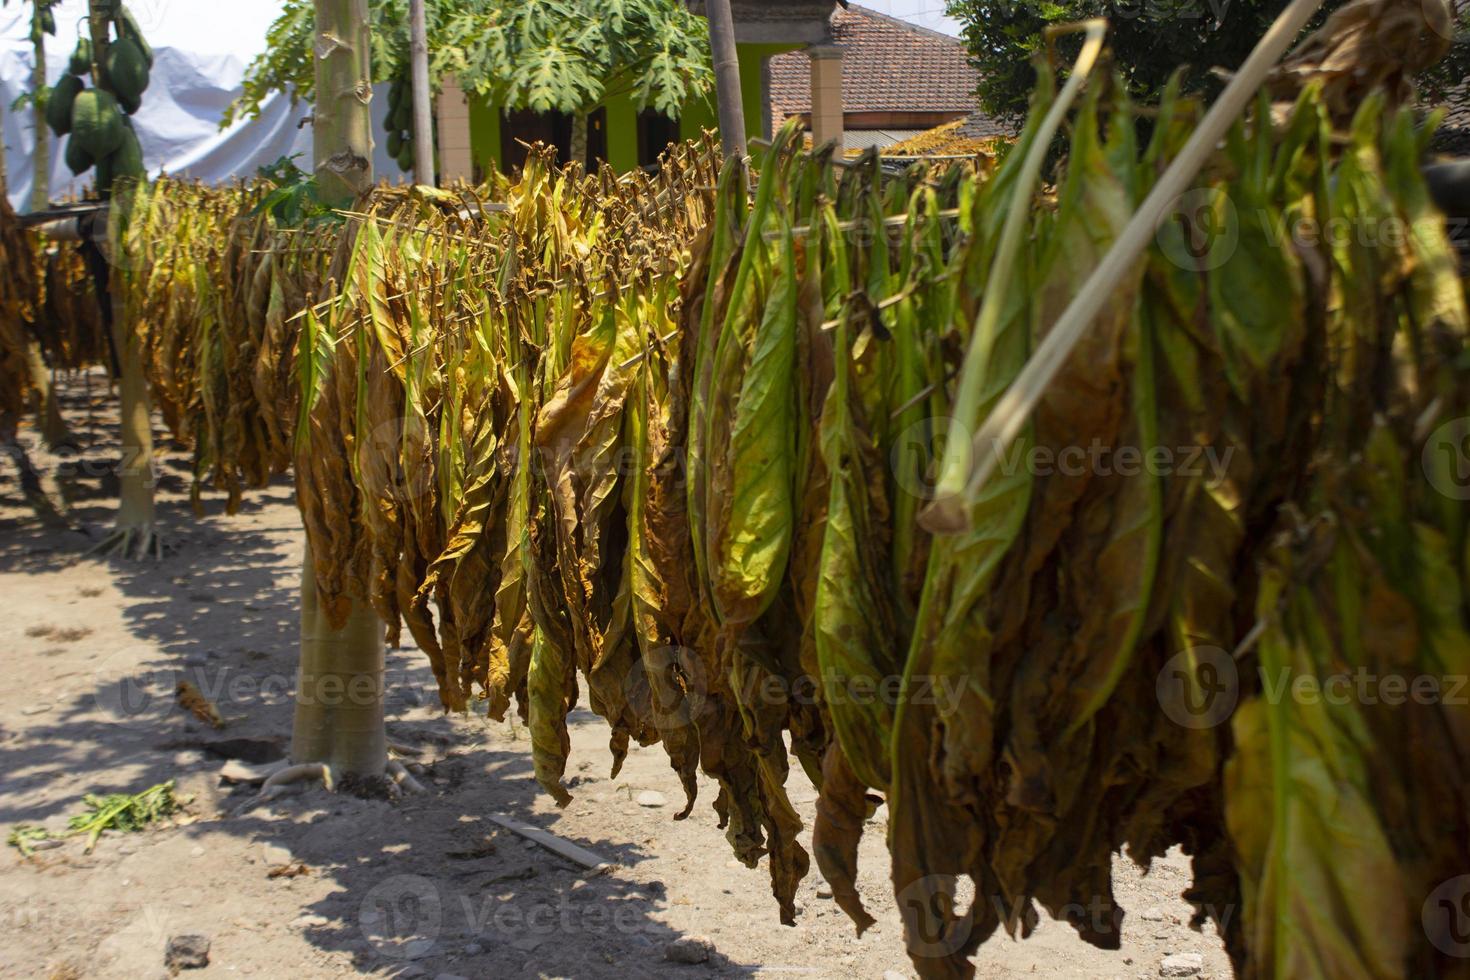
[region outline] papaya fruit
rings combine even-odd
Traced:
[[[109,159],[110,166],[114,180],[123,178],[141,180],[146,178],[146,171],[141,144],[136,132],[128,126],[122,145]]]
[[[93,47],[91,39],[87,37],[81,37],[70,59],[69,68],[70,73],[75,76],[85,76],[91,73],[92,67]]]
[[[74,175],[79,175],[91,168],[94,164],[94,159],[77,138],[73,135],[67,142],[65,153],[65,161],[68,167]]]
[[[413,139],[404,140],[399,153],[394,157],[400,169],[406,172],[412,171],[414,166],[415,150]]]
[[[126,104],[137,103],[150,83],[149,67],[138,44],[130,38],[124,37],[115,41],[109,46],[104,67],[104,74],[110,88],[116,93],[119,100]]]
[[[115,23],[120,37],[126,38],[137,44],[144,57],[147,66],[151,69],[154,64],[154,54],[153,50],[140,29],[135,17],[126,5],[121,5]]]
[[[387,144],[387,151],[390,157],[397,158],[402,151],[405,141],[402,131],[392,130],[388,133]]]
[[[71,132],[72,115],[75,99],[86,87],[84,81],[75,75],[65,74],[50,91],[46,106],[46,120],[49,127],[58,137],[65,136]]]
[[[109,196],[114,182],[115,174],[112,156],[97,160],[95,172],[94,187],[98,195],[104,197]]]
[[[93,160],[100,160],[110,155],[119,148],[127,131],[124,116],[115,97],[109,93],[95,89],[88,89],[79,93],[74,101],[71,124],[72,138]]]
[[[412,109],[412,103],[410,99],[402,102],[390,115],[388,129],[390,130],[411,131],[413,126]]]
[[[128,98],[120,92],[117,97],[119,105],[127,116],[135,115],[141,107],[142,100],[140,96],[133,98]]]

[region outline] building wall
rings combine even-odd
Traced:
[[[741,72],[742,98],[748,136],[760,137],[767,99],[763,83],[765,61],[774,55],[805,47],[801,44],[742,43],[737,46]],[[608,162],[621,173],[637,168],[638,160],[637,107],[629,96],[618,96],[605,103],[607,114],[607,144]],[[470,143],[477,165],[485,172],[501,165],[501,106],[482,96],[470,94]],[[697,139],[704,129],[718,129],[716,106],[712,90],[708,98],[691,100],[680,115],[680,134],[686,139]]]

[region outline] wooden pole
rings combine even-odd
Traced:
[[[434,158],[434,136],[429,68],[425,0],[410,0],[411,62],[411,76],[415,146],[415,179],[418,184],[436,186]]]
[[[706,11],[709,27],[713,64],[715,73],[720,131],[725,158],[745,155],[746,140],[740,71],[730,0],[707,0]]]

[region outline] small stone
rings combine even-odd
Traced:
[[[20,710],[22,715],[31,716],[37,715],[51,711],[54,706],[50,704],[38,704],[24,707]]]
[[[204,848],[201,846],[196,846],[191,849],[190,854],[193,857],[201,857],[206,853]]]
[[[657,791],[647,790],[639,793],[634,801],[641,807],[648,808],[660,808],[666,806],[667,802],[665,796]]]
[[[291,852],[287,848],[276,845],[265,845],[261,850],[263,861],[268,867],[285,866],[293,863]]]
[[[467,943],[463,951],[467,956],[476,956],[481,955],[484,951],[484,947],[477,943]]]
[[[524,844],[523,847],[528,850],[533,850],[539,846],[536,842],[527,840]]]
[[[1203,968],[1203,958],[1201,954],[1195,953],[1180,953],[1165,956],[1158,971],[1161,977],[1193,977],[1199,975]]]
[[[534,950],[545,942],[547,937],[533,934],[528,935],[516,940],[511,943],[512,947],[523,952],[530,952]]]
[[[832,899],[834,895],[832,886],[825,882],[821,882],[816,889],[816,894],[819,899]]]
[[[196,969],[206,967],[209,963],[211,941],[207,936],[195,934],[173,936],[168,940],[165,953],[165,967],[172,971],[187,969]]]
[[[685,936],[668,943],[665,948],[665,958],[671,962],[687,964],[698,964],[708,962],[715,950],[713,941],[703,936]]]
[[[890,970],[883,973],[883,980],[908,980],[906,975],[898,971]]]
[[[1155,907],[1150,907],[1139,913],[1141,919],[1152,922],[1163,921],[1164,917],[1162,911]]]
[[[326,917],[312,914],[306,914],[298,917],[292,921],[292,926],[301,929],[323,926],[327,925],[329,921]]]

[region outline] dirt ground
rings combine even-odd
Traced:
[[[388,737],[409,749],[430,793],[397,804],[312,789],[235,815],[252,791],[221,783],[222,760],[201,747],[217,739],[281,739],[289,732],[297,639],[296,601],[303,537],[288,480],[249,496],[242,514],[227,518],[216,498],[200,520],[188,508],[189,455],[161,440],[160,518],[173,550],[162,563],[127,564],[85,557],[112,518],[116,407],[100,378],[66,389],[67,411],[82,449],[64,458],[41,451],[32,429],[21,433],[30,458],[70,502],[69,527],[45,524],[25,505],[14,460],[0,461],[0,624],[8,682],[0,688],[0,832],[22,823],[62,830],[86,793],[136,792],[170,778],[193,800],[185,815],[163,828],[103,837],[90,855],[76,837],[27,861],[11,846],[0,852],[0,977],[160,978],[169,937],[199,933],[211,941],[209,965],[184,976],[333,977],[359,975],[411,977],[913,977],[887,879],[884,810],[871,821],[861,853],[861,891],[879,924],[860,940],[812,873],[803,886],[798,926],[780,926],[765,869],[750,871],[734,862],[709,806],[716,793],[706,780],[692,817],[674,822],[683,794],[659,747],[633,751],[621,775],[610,780],[606,726],[585,709],[572,718],[571,805],[560,812],[532,780],[528,735],[521,726],[442,715],[425,659],[411,647],[389,653]],[[1203,977],[1227,978],[1230,970],[1217,936],[1188,928],[1187,859],[1173,854],[1146,874],[1119,857],[1114,880],[1127,914],[1121,951],[1101,952],[1050,920],[1024,943],[1000,935],[985,945],[977,960],[981,977],[1154,977],[1167,954],[1201,954]],[[543,828],[615,861],[614,870],[596,877],[491,822],[497,812]],[[216,733],[176,706],[171,691],[187,678],[215,701],[228,724]],[[707,937],[714,953],[700,966],[671,963],[665,951],[679,937]],[[795,767],[793,799],[810,828],[816,794]],[[646,790],[663,795],[662,807],[634,802]]]

